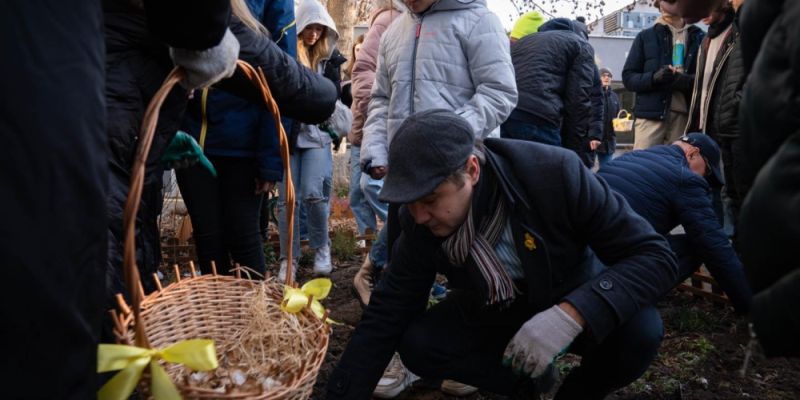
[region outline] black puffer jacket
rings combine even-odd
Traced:
[[[791,135],[800,131],[800,60],[798,56],[800,49],[800,1],[793,0],[746,1],[741,12],[742,49],[745,68],[751,71],[744,89],[740,111],[742,133],[739,142],[744,156],[740,167],[734,171],[738,187],[750,187],[760,169],[786,140]]]
[[[152,97],[173,66],[166,45],[150,31],[145,11],[132,5],[126,0],[105,0],[103,4],[106,42],[106,93],[108,114],[107,127],[109,143],[109,165],[111,172],[108,195],[109,230],[107,279],[109,294],[121,292],[123,287],[121,271],[123,252],[122,213],[130,182],[130,173],[144,111]],[[318,123],[328,119],[334,108],[338,90],[330,81],[300,65],[267,37],[254,32],[245,26],[236,17],[231,17],[230,28],[240,43],[240,58],[264,70],[270,88],[280,107],[283,114],[303,122]],[[162,208],[162,166],[159,161],[162,153],[178,128],[187,102],[186,92],[178,86],[171,93],[162,107],[152,148],[148,159],[141,205],[137,217],[137,260],[146,286],[152,282],[149,278],[160,262],[159,233],[155,222]],[[238,71],[234,78],[223,81],[219,87],[263,105],[260,92]],[[188,49],[193,46],[182,42]]]
[[[562,136],[576,136],[585,137],[589,130],[593,113],[591,96],[595,74],[594,52],[590,44],[578,33],[578,29],[571,20],[557,17],[541,26],[538,33],[529,35],[519,40],[511,46],[512,61],[515,69],[519,98],[516,107],[508,119],[524,122],[542,123],[554,128],[561,127],[563,119],[569,118],[571,132],[562,132]]]
[[[737,138],[740,132],[739,123],[739,110],[745,78],[744,65],[741,52],[739,27],[734,22],[734,16],[732,10],[727,19],[717,25],[712,25],[709,29],[709,33],[702,43],[699,55],[689,123],[687,132],[704,132],[716,139],[721,137],[730,138]],[[714,70],[707,99],[708,105],[706,109],[707,115],[704,126],[699,126],[701,103],[701,88],[707,85],[703,78],[706,62],[714,62]],[[726,30],[729,25],[731,28],[724,40],[715,60],[707,60],[708,48],[711,40]]]
[[[747,198],[740,215],[739,243],[748,278],[754,290],[758,292],[753,300],[751,315],[758,338],[768,356],[783,356],[800,357],[800,314],[796,311],[800,305],[800,259],[795,252],[800,238],[800,164],[800,131],[789,138],[770,161],[764,167],[753,186],[751,195]]]

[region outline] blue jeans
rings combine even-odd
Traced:
[[[613,157],[613,153],[607,154],[609,153],[601,153],[597,152],[597,157],[600,167],[604,166],[606,164],[611,161]]]
[[[295,153],[291,158],[291,168],[292,180],[295,186],[295,201],[294,236],[292,246],[292,254],[294,259],[300,256],[299,220],[297,211],[301,201],[307,214],[307,223],[310,247],[314,249],[320,248],[329,244],[328,229],[328,220],[330,212],[330,196],[332,188],[332,154],[329,146],[319,148],[295,149]],[[287,256],[287,240],[288,228],[284,185],[280,185],[278,208],[279,212],[280,258],[284,260]]]
[[[559,128],[555,128],[538,125],[534,123],[524,122],[513,120],[508,120],[501,125],[501,138],[506,138],[532,141],[540,143],[558,146],[562,146],[561,139],[561,133]]]
[[[355,218],[359,234],[363,235],[367,228],[377,231],[377,216],[367,201],[361,188],[361,178],[362,174],[360,162],[360,146],[351,145],[350,164],[351,173],[350,180],[349,193],[350,207]]]
[[[384,181],[372,179],[368,174],[361,174],[360,187],[366,201],[376,216],[385,222],[383,228],[379,231],[375,241],[373,243],[369,256],[373,264],[377,268],[382,268],[387,259],[387,251],[388,245],[386,220],[387,222],[388,204],[380,201],[378,197]]]

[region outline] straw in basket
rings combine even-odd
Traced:
[[[320,316],[321,306],[314,297],[324,297],[330,287],[315,290],[293,289],[291,263],[287,266],[286,286],[273,280],[261,282],[241,278],[242,268],[236,268],[236,276],[218,275],[214,264],[212,274],[199,276],[191,264],[191,278],[181,279],[176,265],[176,281],[164,288],[154,275],[158,291],[144,297],[135,257],[134,225],[143,187],[145,164],[154,134],[160,107],[169,92],[183,78],[183,71],[176,67],[168,77],[147,108],[132,173],[131,186],[124,213],[125,244],[124,269],[126,285],[132,303],[129,307],[120,294],[117,298],[122,312],[111,311],[118,341],[131,347],[101,345],[100,354],[112,347],[117,351],[116,358],[98,356],[98,371],[121,370],[100,392],[101,398],[124,398],[137,383],[144,398],[239,399],[306,399],[310,397],[317,374],[327,351],[330,329],[326,312]],[[286,174],[287,213],[289,222],[288,241],[292,241],[295,196],[290,173],[288,143],[278,109],[261,70],[257,70],[240,60],[239,67],[261,91],[264,100],[274,117],[279,133],[283,163]],[[295,315],[283,311],[289,292],[307,302]],[[226,376],[213,375],[218,365],[227,367]]]

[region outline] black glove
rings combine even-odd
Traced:
[[[671,84],[675,79],[675,72],[668,66],[663,66],[653,74],[653,83],[658,84]]]

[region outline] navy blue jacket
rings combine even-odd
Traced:
[[[644,150],[630,152],[613,160],[601,168],[598,174],[607,181],[610,187],[624,196],[633,209],[653,226],[658,233],[666,235],[678,225],[682,225],[694,247],[695,252],[731,299],[737,310],[742,311],[747,309],[751,298],[751,292],[745,278],[742,264],[725,234],[713,209],[709,186],[706,179],[691,171],[682,149],[675,145],[663,145]]]
[[[528,141],[504,139],[486,139],[487,161],[482,165],[480,183],[476,187],[475,196],[481,196],[486,179],[494,179],[510,209],[509,219],[515,244],[525,275],[521,288],[533,312],[538,312],[562,301],[567,301],[577,308],[586,321],[586,336],[600,342],[642,308],[649,305],[671,288],[677,275],[676,260],[664,238],[630,208],[626,201],[587,169],[572,151]],[[392,265],[373,293],[370,303],[329,381],[327,399],[368,399],[410,322],[425,311],[430,288],[437,272],[446,275],[453,286],[465,290],[478,290],[469,275],[478,269],[470,259],[464,267],[450,264],[441,247],[444,238],[435,238],[427,227],[415,224],[405,206],[400,215],[402,232],[394,247]]]
[[[278,135],[272,115],[261,106],[221,90],[212,89],[208,93],[205,115],[208,125],[204,146],[204,152],[211,156],[256,158],[258,167],[258,177],[263,180],[275,182],[282,180],[283,172],[279,149]],[[247,4],[254,16],[259,19],[271,34],[272,38],[283,51],[294,57],[296,52],[296,28],[294,24],[294,3],[289,0],[248,0]],[[200,142],[201,123],[203,116],[201,91],[189,102],[182,128]],[[283,118],[284,126],[287,132],[291,130],[288,118]]]
[[[616,136],[613,126],[613,119],[616,118],[620,110],[620,101],[618,95],[610,88],[603,88],[603,108],[604,106],[602,128],[603,133],[602,138],[602,144],[598,147],[597,152],[603,154],[612,154],[615,152]]]
[[[672,35],[669,28],[661,24],[657,24],[652,27],[641,31],[636,37],[632,45],[622,73],[623,83],[627,89],[636,93],[634,112],[637,118],[641,118],[653,120],[665,120],[669,111],[673,91],[679,91],[687,97],[687,105],[691,95],[696,67],[698,50],[704,36],[703,31],[695,26],[690,26],[687,33],[686,54],[684,65],[684,73],[679,75],[673,83],[657,85],[653,83],[653,74],[663,66],[672,64]]]
[[[578,27],[570,19],[558,18],[543,24],[538,32],[524,37],[511,45],[511,54],[516,76],[519,98],[516,107],[510,115],[508,119],[545,125],[555,129],[560,128],[565,119],[569,119],[569,132],[562,132],[562,136],[572,136],[585,137],[588,133],[592,119],[592,88],[594,84],[595,65],[593,48],[578,31]]]

